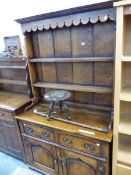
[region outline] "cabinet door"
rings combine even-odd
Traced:
[[[75,153],[65,150],[62,149],[61,152],[62,157],[61,158],[63,166],[64,174],[65,175],[108,175],[108,167],[105,166],[107,165],[102,164],[104,163],[100,161],[95,159],[90,158],[86,156],[85,156]]]
[[[0,150],[5,151],[7,151],[7,147],[5,138],[3,128],[0,120]]]
[[[53,146],[49,144],[43,142],[36,139],[27,137],[23,137],[24,145],[26,154],[27,162],[28,163],[33,166],[41,170],[50,174],[57,175],[58,175],[58,171],[56,155],[56,150],[55,146]]]
[[[0,124],[1,122],[0,127],[1,125],[0,130],[3,132],[0,135],[1,135],[0,138],[2,138],[2,142],[1,142],[0,146],[2,149],[3,150],[7,151],[7,152],[12,154],[17,157],[22,158],[22,152],[20,144],[20,139],[19,141],[17,130],[15,124],[15,122],[13,121],[6,121],[2,120],[1,119]]]

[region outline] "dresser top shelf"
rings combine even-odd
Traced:
[[[2,91],[0,91],[0,108],[3,109],[11,111],[14,111],[25,105],[30,102],[30,100],[28,96],[23,94],[10,92]]]

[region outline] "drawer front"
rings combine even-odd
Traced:
[[[34,125],[27,123],[23,123],[23,131],[25,134],[41,138],[41,139],[46,140],[54,141],[54,134],[50,129],[35,125]]]
[[[99,141],[91,139],[84,139],[77,137],[69,135],[63,134],[64,135],[59,135],[59,140],[61,145],[75,149],[79,150],[86,153],[94,155],[101,156],[105,157],[104,144]]]
[[[2,119],[9,120],[13,120],[13,116],[12,113],[7,112],[3,111],[0,111],[0,118]]]

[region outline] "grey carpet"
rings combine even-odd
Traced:
[[[26,172],[26,170],[28,171],[34,175],[45,175],[40,173],[39,173],[28,168],[28,166],[26,164],[19,160],[1,152],[0,153],[0,175],[12,175],[12,174],[17,172],[21,170],[19,169],[25,169]]]

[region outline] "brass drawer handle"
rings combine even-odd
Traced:
[[[89,151],[94,151],[95,150],[95,146],[94,146],[90,144],[84,144],[84,147]]]
[[[104,174],[105,170],[103,166],[99,165],[98,168],[98,170],[100,174]]]
[[[73,141],[72,140],[68,138],[64,138],[63,140],[64,144],[69,144]]]
[[[33,131],[33,129],[28,127],[25,127],[24,130],[26,134],[31,134]]]
[[[63,159],[61,158],[63,157],[58,156],[58,160],[60,160],[61,161],[63,166],[65,166],[65,163]]]
[[[42,137],[45,139],[49,137],[49,132],[42,132]]]

